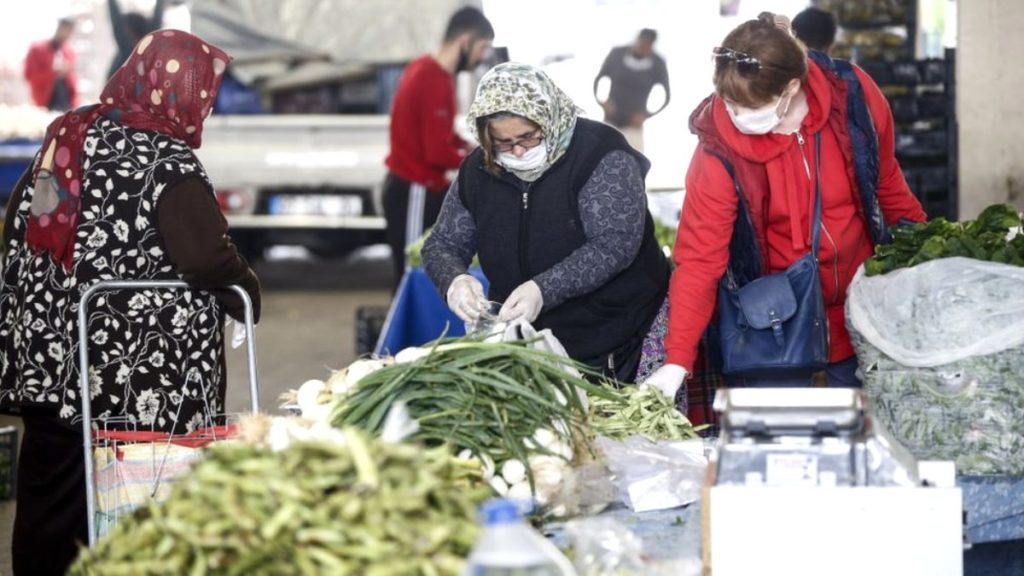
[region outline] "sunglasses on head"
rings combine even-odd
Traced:
[[[738,72],[744,76],[751,76],[755,75],[765,66],[771,67],[771,65],[762,64],[759,59],[743,52],[723,47],[715,47],[712,52],[712,58],[715,63],[717,72],[723,69],[730,63],[734,63]]]

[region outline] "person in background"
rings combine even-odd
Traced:
[[[152,17],[148,18],[139,12],[131,12],[123,13],[118,0],[108,0],[108,9],[113,33],[117,49],[108,74],[108,79],[115,73],[129,56],[139,40],[147,34],[160,29],[162,26],[166,0],[157,0],[153,12]]]
[[[92,414],[96,419],[123,417],[139,429],[182,434],[210,425],[212,417],[223,413],[225,377],[223,328],[225,311],[236,319],[244,318],[241,297],[225,289],[236,284],[246,288],[259,315],[259,281],[227,236],[227,225],[194,149],[201,146],[204,121],[212,107],[229,56],[215,46],[185,32],[165,30],[145,36],[102,91],[99,104],[76,109],[57,118],[48,128],[39,153],[14,190],[6,213],[0,306],[0,410],[23,418],[24,434],[19,460],[12,551],[15,575],[63,575],[87,536],[84,467],[80,415],[77,314],[83,290],[102,280],[185,280],[196,291],[114,291],[92,301],[88,325]]]
[[[488,305],[487,299],[503,303],[498,319],[508,322],[526,320],[540,329],[550,328],[571,357],[623,382],[632,382],[644,363],[649,333],[664,325],[669,265],[655,238],[652,218],[647,209],[644,180],[650,162],[628,144],[620,132],[603,124],[578,117],[579,109],[542,71],[524,64],[506,63],[494,67],[481,79],[468,119],[481,144],[463,163],[445,198],[439,219],[421,252],[425,270],[450,307],[463,321],[473,322]],[[474,254],[478,254],[482,270],[489,281],[489,293],[485,298],[481,283],[466,270]]]
[[[834,44],[837,31],[836,19],[831,12],[815,7],[809,7],[795,16],[792,22],[792,29],[794,34],[809,49],[828,54]]]
[[[594,81],[594,93],[604,110],[604,120],[624,133],[631,146],[639,151],[643,152],[643,126],[645,121],[665,108],[671,100],[666,60],[652,50],[658,33],[651,29],[642,29],[633,44],[614,48],[608,54]],[[659,108],[651,113],[648,108],[648,100],[654,87],[659,85],[664,89],[664,100]],[[602,101],[598,95],[601,82],[606,78],[610,81],[608,96]]]
[[[77,77],[75,73],[75,54],[69,41],[74,32],[75,22],[73,18],[61,18],[58,23],[54,36],[50,39],[33,44],[26,55],[24,66],[24,76],[29,84],[32,100],[35,105],[57,111],[67,111],[78,104]]]
[[[454,13],[449,20],[442,43],[437,52],[421,56],[408,64],[401,77],[392,104],[390,127],[390,152],[386,160],[388,171],[382,192],[387,241],[391,249],[396,289],[404,274],[406,247],[419,239],[425,230],[435,224],[448,183],[447,172],[458,168],[470,146],[456,134],[454,123],[456,112],[455,76],[461,72],[475,69],[489,54],[494,36],[493,27],[483,13],[473,7],[465,7]]]
[[[888,241],[888,227],[903,221],[923,222],[927,217],[908,187],[894,155],[893,118],[886,99],[868,75],[848,62],[831,59],[818,51],[807,54],[785,25],[768,12],[735,28],[713,52],[715,92],[696,107],[690,118],[690,128],[700,139],[686,175],[686,192],[674,255],[677,265],[670,291],[670,320],[666,341],[667,361],[646,382],[671,397],[693,369],[697,345],[714,312],[718,284],[728,268],[769,274],[781,271],[808,252],[817,166],[820,170],[823,212],[818,260],[829,330],[830,362],[826,374],[829,386],[860,386],[855,373],[857,363],[844,320],[845,293],[858,266],[872,254],[875,245]],[[807,386],[815,374],[781,383],[755,379],[732,384]],[[820,157],[815,157],[815,139],[820,136]]]

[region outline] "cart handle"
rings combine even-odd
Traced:
[[[91,299],[100,292],[127,289],[167,289],[188,290],[194,288],[186,282],[169,280],[120,281],[102,281],[92,285],[82,294],[78,315],[79,355],[81,409],[87,504],[88,535],[90,548],[96,545],[94,466],[92,458],[91,404],[88,371],[88,305]],[[238,294],[243,301],[251,406],[253,414],[259,413],[258,379],[255,342],[254,313],[251,299],[246,291],[238,285],[228,287]]]

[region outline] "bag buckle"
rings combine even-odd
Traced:
[[[782,325],[782,321],[779,317],[775,309],[773,308],[768,311],[768,315],[770,320],[770,324],[776,343],[781,347],[785,347],[785,337]]]

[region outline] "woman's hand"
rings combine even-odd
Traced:
[[[543,306],[543,298],[540,288],[536,282],[531,280],[517,287],[506,300],[499,313],[499,321],[506,322],[522,318],[529,322],[533,322],[539,314]]]
[[[461,319],[465,322],[475,322],[485,308],[487,303],[481,282],[470,274],[461,274],[454,279],[449,286],[446,297],[449,308]]]
[[[688,374],[687,370],[682,366],[674,364],[665,364],[659,368],[646,379],[640,386],[656,389],[669,399],[674,399],[677,392],[681,386]]]

